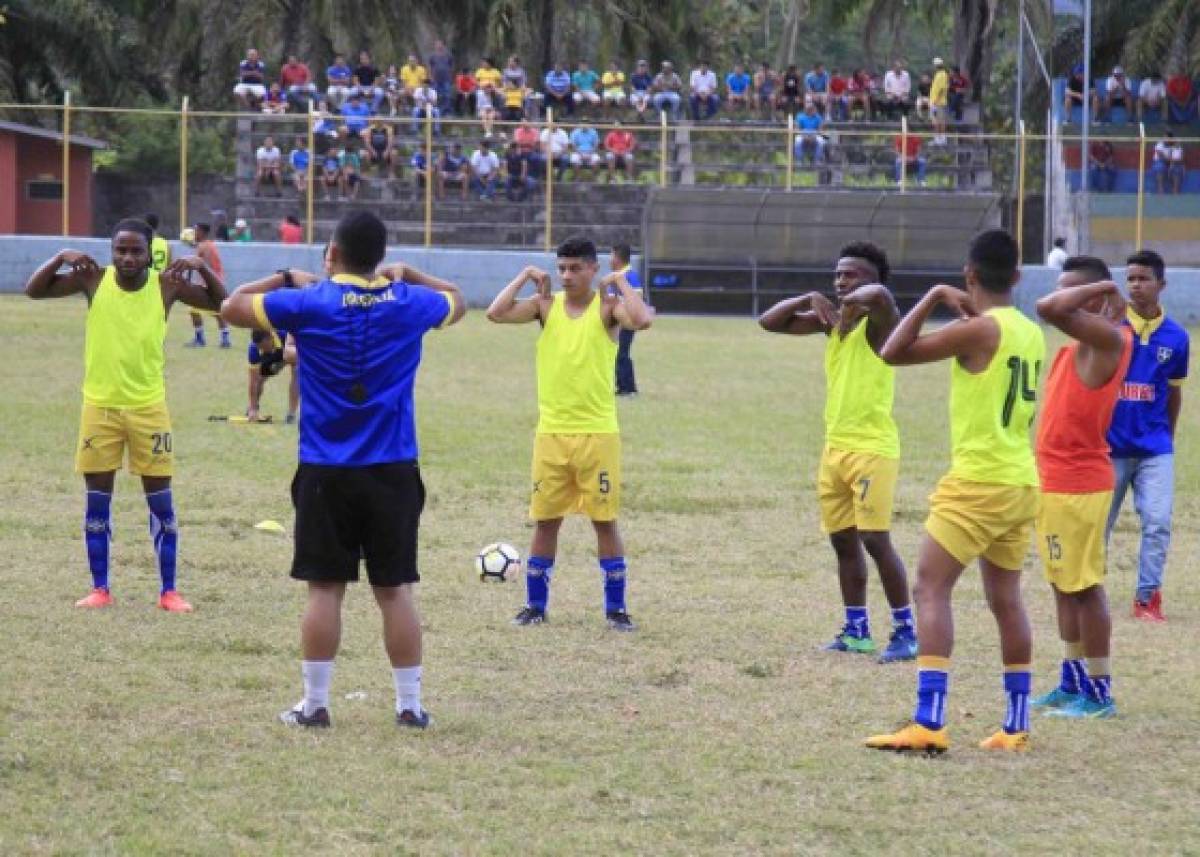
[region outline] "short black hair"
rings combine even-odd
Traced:
[[[118,222],[113,231],[113,238],[115,239],[117,235],[123,232],[132,232],[141,235],[148,246],[152,241],[154,233],[150,226],[145,220],[136,218],[125,218]]]
[[[205,222],[197,222],[194,227],[194,231],[198,237],[200,232],[207,234],[211,233],[211,227],[209,223]]]
[[[1066,239],[1062,237],[1058,237],[1054,239],[1053,243],[1054,247],[1065,248],[1066,243]]]
[[[1150,250],[1140,250],[1129,256],[1126,261],[1126,265],[1139,265],[1151,268],[1157,280],[1163,281],[1165,277],[1165,263],[1163,259],[1157,252]]]
[[[843,247],[839,254],[839,258],[851,257],[865,260],[875,267],[880,283],[887,284],[890,274],[890,266],[885,251],[873,243],[861,241],[849,244]]]
[[[1062,271],[1067,272],[1077,272],[1086,276],[1091,283],[1111,280],[1111,273],[1106,263],[1098,257],[1082,255],[1068,257],[1064,262]]]
[[[160,222],[159,216],[155,213],[146,213],[143,218],[146,223],[154,230],[158,229]]]
[[[973,268],[981,287],[990,292],[1003,294],[1009,292],[1014,286],[1019,264],[1019,254],[1017,242],[1009,232],[1001,229],[983,231],[971,241],[968,253],[968,263]]]
[[[301,225],[299,219],[294,215],[289,214],[285,217],[285,221],[290,224],[298,226]]]
[[[631,248],[629,244],[625,243],[617,243],[612,245],[611,253],[622,261],[628,264],[631,260]]]
[[[334,231],[333,240],[339,251],[342,261],[346,267],[357,273],[371,273],[386,255],[387,229],[382,220],[370,211],[355,211],[344,215],[339,221]]]
[[[597,250],[593,240],[580,236],[572,236],[563,241],[557,249],[557,258],[580,258],[592,262],[597,261]]]

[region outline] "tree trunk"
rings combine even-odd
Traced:
[[[979,101],[984,87],[984,82],[990,74],[993,58],[993,31],[998,0],[958,0],[955,18],[954,47],[956,60],[971,81],[973,100]]]
[[[541,0],[539,36],[537,46],[540,56],[534,57],[535,63],[528,67],[535,69],[549,68],[555,60],[554,54],[555,14],[556,0]]]

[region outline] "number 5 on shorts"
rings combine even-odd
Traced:
[[[609,494],[611,487],[608,471],[600,471],[598,475],[598,485],[600,494]]]

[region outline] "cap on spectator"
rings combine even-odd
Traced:
[[[940,66],[944,65],[944,60],[940,57],[935,57],[933,60],[933,66]]]
[[[1123,70],[1122,66],[1118,65],[1113,68],[1113,76],[1120,76],[1124,74],[1124,70]]]
[[[248,224],[244,218],[238,218],[235,222],[235,228],[242,229],[247,228]]]

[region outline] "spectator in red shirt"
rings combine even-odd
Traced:
[[[286,63],[280,69],[280,85],[291,103],[301,108],[307,113],[307,102],[317,96],[317,88],[311,80],[311,74],[307,65],[299,61],[297,56],[289,55]]]
[[[524,121],[513,131],[512,140],[517,147],[519,154],[527,160],[529,177],[536,178],[540,176],[543,163],[539,150],[540,137],[538,130],[531,125],[528,121]]]
[[[289,215],[278,225],[279,238],[282,243],[287,244],[300,244],[303,240],[303,231],[299,220],[293,215]]]
[[[1173,124],[1186,124],[1194,119],[1198,109],[1192,81],[1186,74],[1175,74],[1168,79],[1166,87],[1168,106],[1168,121]]]
[[[860,111],[865,121],[870,121],[872,114],[870,91],[870,76],[865,69],[859,68],[849,78],[846,83],[846,97],[848,109],[851,116]]]
[[[898,185],[901,180],[902,170],[911,170],[915,165],[919,185],[924,187],[926,183],[926,177],[927,161],[920,153],[922,142],[918,136],[897,134],[894,139],[894,149],[896,153],[894,175]]]
[[[847,95],[848,81],[846,77],[842,75],[839,70],[835,68],[831,72],[829,83],[829,115],[832,121],[846,121],[849,117],[849,107]]]
[[[949,79],[948,108],[956,123],[963,121],[965,105],[971,85],[969,79],[962,71],[960,66],[956,65],[952,67]]]
[[[474,115],[475,100],[474,95],[477,88],[477,82],[469,67],[463,67],[455,79],[455,88],[453,108],[456,115],[469,117]]]
[[[634,151],[636,147],[636,138],[630,130],[623,128],[619,120],[614,122],[615,127],[606,134],[603,143],[607,168],[607,182],[614,183],[617,169],[623,169],[629,182],[635,182],[634,159]]]

